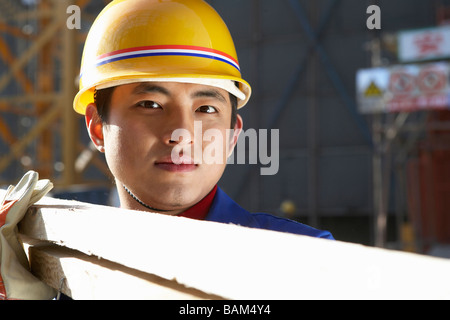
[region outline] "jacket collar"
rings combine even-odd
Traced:
[[[208,214],[204,220],[226,223],[230,223],[240,225],[251,225],[254,219],[249,212],[241,207],[235,202],[222,190],[218,186],[215,197],[212,204]]]

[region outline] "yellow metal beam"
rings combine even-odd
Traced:
[[[1,58],[5,61],[7,65],[14,65],[16,60],[9,49],[8,45],[7,44],[3,38],[0,38],[0,54]],[[26,76],[23,72],[22,70],[18,69],[17,71],[13,73],[13,75],[24,90],[27,94],[33,91],[33,86],[31,82]]]
[[[80,147],[78,129],[80,118],[71,107],[76,91],[76,81],[79,73],[80,47],[86,35],[80,30],[66,28],[67,12],[68,6],[75,4],[83,11],[93,0],[41,0],[35,7],[25,11],[15,11],[0,20],[0,31],[17,38],[20,43],[28,42],[26,46],[19,46],[25,49],[18,53],[14,52],[14,46],[4,37],[0,38],[0,57],[8,68],[0,73],[0,112],[7,112],[19,116],[27,116],[37,119],[37,124],[22,137],[14,137],[13,127],[4,120],[0,122],[0,137],[9,145],[9,149],[0,153],[0,175],[16,159],[20,159],[27,146],[34,142],[36,148],[30,156],[33,161],[32,168],[40,173],[43,177],[53,179],[62,187],[85,182],[88,178],[82,178],[85,167],[80,171],[75,168],[76,162],[83,150],[88,150],[87,146]],[[52,163],[56,160],[53,140],[56,132],[61,137],[61,141],[58,158],[64,163],[64,171],[56,171]],[[86,165],[94,166],[107,175],[109,173],[103,159],[94,155]],[[24,34],[19,25],[26,23],[38,26],[39,33]],[[12,95],[4,89],[13,81],[23,89],[20,93]],[[97,13],[82,12],[82,19],[87,22],[93,20]],[[29,69],[35,70],[33,75],[27,73]],[[105,5],[111,1],[105,0]]]
[[[48,110],[34,127],[23,137],[18,141],[11,146],[9,153],[0,158],[0,172],[6,169],[14,159],[21,155],[24,149],[45,129],[60,115],[61,109],[59,104],[55,104],[53,107]]]
[[[0,92],[6,87],[14,74],[16,74],[19,70],[25,66],[27,62],[39,52],[45,44],[53,38],[58,30],[62,24],[63,20],[59,19],[60,20],[54,20],[42,33],[31,46],[30,48],[21,55],[19,59],[15,60],[13,64],[10,67],[9,71],[0,78]]]
[[[17,140],[15,136],[13,135],[5,121],[0,117],[0,135],[4,141],[8,143],[10,145],[16,142]]]
[[[63,127],[62,138],[63,136],[62,155],[64,164],[63,179],[63,185],[69,185],[76,183],[78,178],[75,168],[75,164],[77,156],[76,152],[78,143],[77,116],[72,107],[73,99],[76,93],[75,81],[79,73],[75,68],[77,64],[77,57],[75,53],[77,51],[76,40],[76,29],[63,28],[62,38],[63,37],[62,45],[63,47],[62,54],[63,52],[62,62],[64,66],[62,77],[63,81],[62,86],[62,103],[64,107],[62,115]],[[59,12],[71,4],[71,0],[59,0],[56,9]]]

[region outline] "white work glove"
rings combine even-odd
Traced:
[[[0,300],[5,299],[21,299],[26,300],[51,299],[56,296],[56,291],[41,281],[31,274],[27,257],[24,250],[23,246],[18,237],[17,225],[24,216],[29,207],[39,200],[52,189],[53,185],[49,180],[38,180],[38,174],[33,171],[27,172],[16,186],[10,186],[0,206]]]

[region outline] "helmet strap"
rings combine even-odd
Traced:
[[[155,208],[150,206],[146,204],[134,195],[126,186],[122,184],[123,187],[132,198],[141,205],[146,208],[153,211],[166,212],[172,211],[170,210],[164,210]]]

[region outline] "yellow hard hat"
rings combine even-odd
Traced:
[[[147,81],[169,81],[204,84],[223,88],[238,97],[238,109],[246,104],[251,94],[251,86],[242,78],[234,44],[228,29],[222,19],[212,7],[202,0],[115,0],[108,4],[94,21],[86,40],[82,58],[78,92],[74,100],[73,107],[79,114],[84,114],[88,104],[94,102],[94,90],[129,83]]]

